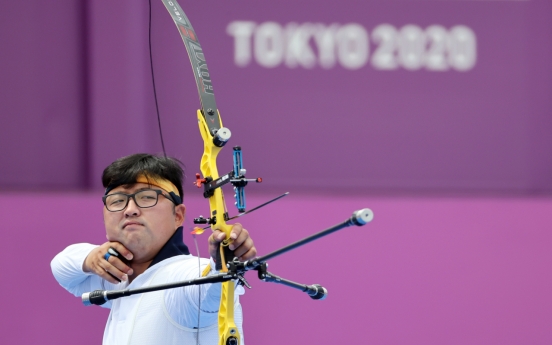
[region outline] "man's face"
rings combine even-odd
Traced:
[[[185,209],[184,205],[177,205],[175,207],[173,202],[165,197],[160,195],[155,206],[148,208],[139,208],[131,197],[127,206],[124,210],[116,212],[110,212],[104,206],[103,213],[107,236],[108,241],[119,242],[132,252],[134,257],[133,262],[145,262],[153,259],[162,247],[174,233],[177,228],[182,225],[184,219]],[[109,194],[120,193],[131,194],[144,189],[152,189],[163,190],[157,187],[142,183],[137,183],[133,185],[120,186],[112,190]],[[168,195],[167,191],[163,191],[163,194]]]

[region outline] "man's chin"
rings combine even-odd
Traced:
[[[134,258],[136,258],[139,253],[143,251],[144,246],[140,244],[143,242],[141,239],[131,235],[132,236],[126,236],[108,237],[108,241],[113,242],[117,242],[119,243],[132,253]]]
[[[144,232],[127,231],[123,231],[119,233],[116,239],[108,239],[111,241],[118,242],[120,243],[133,254],[133,258],[132,262],[135,263],[145,262],[152,259],[156,253],[152,253],[151,243],[151,239],[147,237],[143,237]]]
[[[125,243],[121,243],[133,254],[133,258],[132,262],[138,263],[144,261],[148,261],[149,258],[148,245],[142,241],[133,239],[126,239]]]

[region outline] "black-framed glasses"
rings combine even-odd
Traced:
[[[165,195],[161,190],[151,189],[145,189],[132,194],[119,193],[115,193],[107,195],[102,197],[103,202],[107,210],[111,212],[115,212],[124,210],[127,206],[129,202],[130,198],[132,198],[137,206],[141,208],[149,208],[155,206],[158,202],[159,194],[174,202],[171,198]]]

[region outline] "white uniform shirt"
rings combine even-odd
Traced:
[[[101,306],[111,309],[103,337],[103,345],[138,344],[142,345],[155,344],[196,344],[198,321],[198,309],[202,309],[199,318],[199,344],[209,345],[218,343],[218,331],[217,322],[221,291],[221,283],[214,283],[140,294],[109,301]],[[69,246],[52,260],[51,266],[54,276],[61,286],[77,297],[81,297],[83,293],[98,290],[113,290],[132,289],[193,279],[199,277],[202,270],[210,264],[212,268],[211,274],[215,273],[214,262],[201,258],[201,270],[197,257],[189,255],[177,255],[161,261],[150,267],[130,283],[126,282],[115,284],[110,283],[93,274],[84,272],[82,268],[85,258],[96,246],[84,243]],[[241,336],[241,344],[243,345],[242,311],[238,296],[244,293],[243,287],[238,286],[235,291],[234,318]]]

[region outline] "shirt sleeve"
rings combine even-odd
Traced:
[[[222,283],[213,283],[193,286],[189,286],[179,289],[173,289],[165,291],[165,301],[167,310],[174,321],[183,326],[189,328],[198,328],[198,321],[200,329],[217,323],[222,287]],[[188,269],[175,271],[180,277],[173,277],[173,279],[185,280],[198,278],[203,270],[209,265],[211,269],[208,276],[214,275],[218,273],[215,269],[215,262],[211,259],[201,259],[199,264],[197,258],[189,259]],[[241,306],[239,302],[239,296],[243,294],[244,290],[242,286],[235,286],[234,306],[235,322],[242,335],[242,317]]]
[[[113,290],[117,285],[108,282],[93,273],[85,272],[82,269],[84,261],[90,252],[98,246],[85,243],[71,245],[55,256],[51,263],[51,267],[54,277],[62,287],[75,296],[80,297],[83,293],[98,290]],[[102,305],[103,308],[111,308],[111,301]]]

